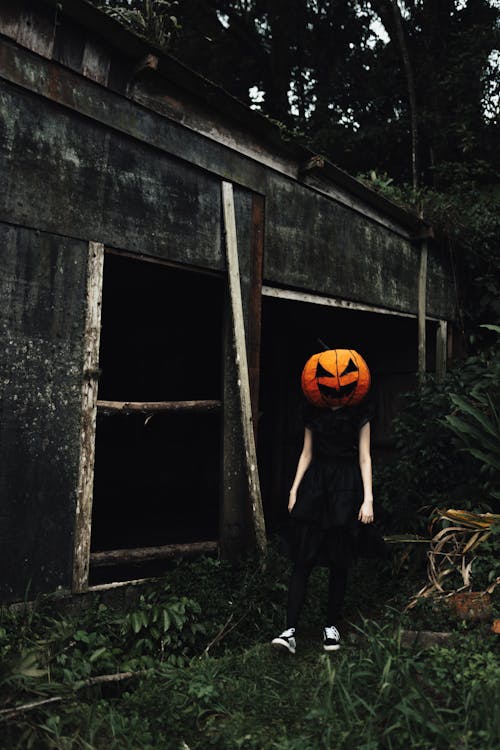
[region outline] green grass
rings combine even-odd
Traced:
[[[279,555],[271,555],[266,571],[260,571],[251,561],[234,568],[210,559],[175,566],[164,580],[148,588],[131,612],[120,612],[99,604],[77,618],[53,614],[51,601],[42,601],[32,614],[3,612],[0,621],[0,701],[4,709],[56,696],[63,699],[0,722],[0,749],[14,748],[173,750],[235,750],[396,750],[400,748],[486,750],[500,747],[499,705],[500,685],[497,638],[489,633],[487,625],[470,626],[452,621],[446,612],[437,629],[454,629],[445,646],[421,652],[401,646],[400,627],[414,622],[431,630],[437,615],[428,607],[407,616],[401,610],[414,583],[392,577],[386,567],[363,563],[353,572],[346,609],[348,620],[343,630],[343,649],[328,655],[321,650],[322,610],[326,593],[326,572],[314,571],[296,655],[280,654],[269,646],[270,639],[282,627],[288,565]],[[139,675],[118,683],[87,685],[91,676],[127,670],[143,670]]]

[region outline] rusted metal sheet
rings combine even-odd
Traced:
[[[70,587],[73,546],[73,530],[78,474],[81,395],[83,304],[85,285],[86,243],[0,223],[0,353],[0,444],[2,448],[0,466],[0,599],[8,601],[32,598],[38,593]]]

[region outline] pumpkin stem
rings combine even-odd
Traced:
[[[331,349],[331,347],[327,345],[319,338],[317,340],[322,347],[323,347],[325,351],[327,351]]]

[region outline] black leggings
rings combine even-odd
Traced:
[[[289,585],[286,628],[296,627],[305,598],[308,580],[313,566],[306,566],[295,562],[292,572]],[[330,567],[328,594],[327,617],[326,626],[336,625],[340,620],[346,589],[348,568]]]

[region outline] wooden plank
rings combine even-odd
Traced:
[[[105,48],[97,42],[88,38],[84,48],[82,64],[82,71],[83,75],[100,84],[106,86],[108,81],[109,72],[111,59],[109,54]]]
[[[0,9],[0,33],[12,39],[17,39],[21,17],[19,4],[19,0],[3,0]]]
[[[411,318],[415,319],[417,316],[412,313],[408,313],[388,308],[384,308],[343,299],[330,297],[293,290],[274,287],[267,285],[263,285],[262,290],[262,295],[279,299],[285,299],[300,302],[358,311],[362,311],[399,317]],[[438,321],[439,319],[431,316],[427,316],[427,320]]]
[[[107,255],[114,255],[127,258],[134,261],[138,261],[142,263],[148,263],[173,269],[180,271],[218,278],[222,276],[221,271],[196,265],[192,265],[187,262],[171,260],[150,255],[138,252],[110,247],[106,247],[105,251]]]
[[[97,411],[97,384],[99,353],[102,294],[104,251],[104,245],[90,241],[88,252],[86,310],[86,317],[84,337],[84,364],[83,368],[81,442],[74,543],[73,577],[72,590],[77,593],[86,590],[88,583],[94,468],[96,415]]]
[[[211,411],[217,411],[221,409],[222,402],[218,400],[202,400],[180,401],[156,402],[123,402],[119,401],[97,400],[97,412],[109,415],[114,415],[119,414],[128,415],[136,413],[148,414],[159,413],[170,413],[193,412],[199,413]]]
[[[193,110],[182,107],[175,118],[169,111],[168,116],[171,123],[181,124],[202,136],[205,147],[198,162],[201,167],[228,179],[234,169],[228,169],[229,155],[226,150],[232,152],[237,159],[239,180],[247,187],[258,192],[265,189],[265,174],[261,167],[269,167],[293,179],[297,179],[298,168],[295,158],[281,160],[271,149],[254,148],[248,151],[248,133],[235,135],[234,129],[228,129],[229,138],[220,138],[220,129],[212,126],[207,112],[192,126],[188,122]],[[24,66],[13,74],[4,67],[2,74],[4,78],[61,104],[142,141],[152,142],[144,128],[137,125],[137,120],[149,117],[146,111],[137,112],[138,107],[131,107],[130,114],[120,110],[116,118],[112,112],[113,104],[124,110],[123,98],[115,92],[108,91],[108,100],[104,105],[86,91],[81,82],[73,81],[66,83],[66,77],[71,72],[58,69],[41,69],[33,76]],[[370,206],[370,201],[377,200],[368,190],[366,202],[338,185],[332,177],[314,182],[311,177],[303,183],[311,190],[332,199],[338,203],[407,238],[412,235],[400,223],[392,221],[384,211]],[[166,97],[141,97],[134,92],[133,98],[128,97],[131,105],[135,101],[149,109],[158,111],[158,107]],[[154,144],[168,140],[166,133],[170,128],[157,127],[153,140]],[[352,180],[352,187],[363,194],[366,189],[358,182],[339,172],[339,178]],[[218,155],[208,161],[208,156],[212,150],[207,144],[207,139],[224,149],[217,149]],[[16,50],[15,57],[22,57],[22,50]],[[336,176],[338,170],[330,165]],[[162,108],[161,114],[166,115]]]
[[[441,320],[438,324],[436,330],[436,379],[439,381],[443,380],[446,374],[447,364],[448,335],[448,328],[447,321]]]
[[[243,311],[239,270],[239,263],[237,245],[233,188],[231,183],[222,181],[222,196],[226,259],[232,316],[234,354],[238,377],[238,397],[246,467],[246,472],[253,527],[255,545],[258,555],[263,556],[266,551],[266,534],[257,464],[251,404]]]
[[[262,318],[262,293],[264,238],[264,219],[265,201],[261,195],[253,194],[252,199],[252,211],[250,285],[250,294],[248,316],[248,356],[249,376],[254,436],[257,442],[259,399],[260,367],[261,326]]]
[[[427,272],[428,244],[426,240],[421,243],[420,260],[420,264],[418,282],[418,368],[419,376],[422,377],[426,374],[426,309],[427,287]]]
[[[92,568],[113,566],[133,563],[137,564],[166,559],[170,559],[183,556],[195,556],[203,554],[208,554],[217,553],[218,549],[218,541],[203,541],[180,544],[175,544],[152,547],[114,550],[95,552],[90,553],[90,564]]]
[[[48,59],[52,58],[57,20],[57,15],[50,16],[45,8],[36,8],[36,10],[32,9],[27,9],[21,13],[17,31],[16,40],[19,44]]]
[[[221,544],[221,558],[234,561],[252,544],[252,523],[249,504],[241,501],[248,493],[245,467],[245,457],[240,419],[238,378],[234,352],[234,340],[229,290],[227,290],[224,308],[223,325],[223,402],[222,439],[221,486],[221,500],[219,518],[219,536]]]

